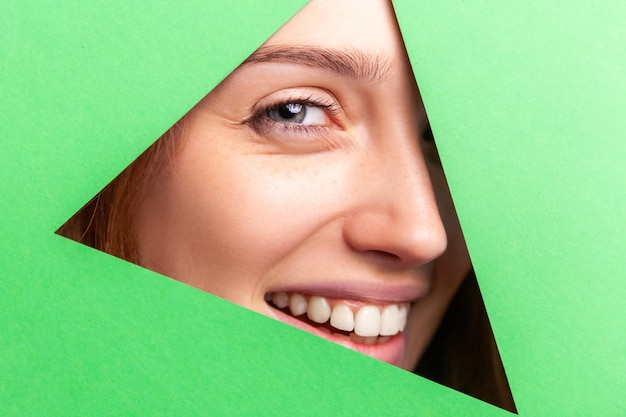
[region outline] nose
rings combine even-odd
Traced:
[[[345,220],[343,227],[343,238],[354,251],[375,253],[396,263],[407,266],[415,266],[427,263],[443,254],[447,244],[446,235],[437,207],[426,166],[415,135],[404,135],[404,140],[397,138],[381,141],[384,145],[378,147],[376,152],[371,152],[364,160],[359,178],[360,184],[355,187],[359,192],[359,200]]]

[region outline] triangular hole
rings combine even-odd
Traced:
[[[332,88],[326,85],[321,88],[305,83],[305,88],[298,92],[299,79],[288,71],[276,77],[275,72],[279,66],[270,71],[267,65],[284,64],[291,70],[298,67],[307,69],[305,79],[320,79],[321,75],[331,73],[335,83],[344,76],[359,84],[361,89],[370,84],[379,88],[388,75],[387,62],[378,69],[368,60],[366,68],[351,66],[363,64],[363,55],[341,50],[297,46],[293,48],[270,48],[256,54],[251,62],[262,66],[271,79],[265,82],[251,73],[240,74],[243,97],[255,88],[271,89],[260,95],[259,100],[232,106],[238,110],[254,111],[239,118],[239,136],[255,139],[271,128],[259,120],[271,111],[278,117],[288,118],[305,107],[331,113],[359,107],[343,103],[334,105],[330,101],[345,94],[332,95]],[[515,408],[475,279],[469,277],[463,284],[430,347],[422,358],[416,373],[511,411]],[[167,189],[172,183],[160,184],[160,176],[168,172],[171,161],[179,157],[179,139],[194,130],[189,128],[188,115],[175,125],[96,196],[55,232],[76,241],[175,278],[181,277],[165,272],[167,268],[153,268],[139,261],[138,239],[130,231],[142,227],[130,222],[138,208],[137,201],[143,201],[145,190]],[[303,131],[281,127],[278,134],[292,134],[302,141],[285,145],[270,141],[262,146],[257,142],[236,145],[244,152],[274,155],[281,149],[288,150],[280,165],[260,164],[269,170],[290,170],[285,175],[295,176],[305,164],[291,164],[295,155],[304,154],[302,160],[311,163],[310,155],[326,151],[342,145],[327,135],[319,144],[304,137]],[[193,110],[214,108],[213,98],[241,99],[232,90],[233,86],[222,84]],[[211,147],[222,136],[208,135],[201,147],[195,148],[184,140],[183,147],[190,161],[197,158],[199,148],[215,156],[219,150]],[[277,77],[286,79],[283,93],[267,101]],[[204,120],[205,126],[213,126],[228,115],[222,114],[215,120]],[[379,257],[381,251],[369,251],[384,264],[394,257]],[[219,172],[204,171],[206,178],[220,179]],[[193,183],[193,176],[187,171],[178,177]],[[440,356],[443,351],[456,355],[454,361]],[[230,158],[232,148],[216,158]],[[258,239],[253,243],[262,248],[268,242]],[[209,291],[196,281],[190,285]],[[154,205],[173,203],[156,199]],[[245,206],[247,197],[238,200],[237,204]],[[349,88],[349,83],[339,82],[340,88]],[[275,203],[284,206],[291,198]],[[255,164],[240,164],[248,170]],[[168,222],[172,216],[165,216],[161,221]],[[468,325],[466,319],[471,315],[474,319]],[[474,367],[479,364],[483,365],[478,373]],[[231,123],[225,129],[232,129],[236,124]],[[242,219],[243,224],[251,224],[248,219]],[[196,219],[201,218],[198,211],[194,213]],[[230,108],[229,103],[217,108]],[[215,185],[207,184],[207,190]],[[452,366],[456,372],[448,372]],[[457,330],[450,334],[451,327]],[[189,201],[179,201],[183,205]]]

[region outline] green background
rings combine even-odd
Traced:
[[[304,1],[173,2],[33,2],[8,0],[0,3],[0,313],[0,414],[4,416],[211,415],[427,415],[500,416],[506,412],[436,384],[349,351],[176,282],[55,235],[54,231],[168,128],[303,5]],[[445,167],[520,416],[626,416],[625,262],[626,102],[625,2],[529,1],[525,3],[405,0],[394,3]]]

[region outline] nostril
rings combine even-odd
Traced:
[[[380,262],[397,263],[402,262],[402,258],[394,253],[388,252],[381,250],[370,250],[362,252],[366,255],[370,257],[375,260],[382,261]]]

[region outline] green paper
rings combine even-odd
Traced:
[[[449,2],[415,5],[398,1],[396,7],[454,199],[519,414],[557,416],[626,415],[626,314],[625,309],[626,197],[626,145],[623,139],[626,131],[626,54],[624,49],[626,8],[623,2],[525,2],[519,5],[491,2]]]
[[[189,287],[55,235],[54,231],[212,88],[302,6],[305,2],[204,1],[168,4],[108,2],[102,4],[67,2],[52,4],[6,1],[0,5],[1,116],[0,283],[0,412],[3,416],[114,415],[434,415],[497,416],[509,413],[439,385],[362,356]],[[623,259],[626,204],[623,191],[625,150],[626,58],[624,50],[626,7],[614,0],[601,5],[528,2],[518,6],[495,3],[435,2],[419,5],[407,0],[394,3],[437,141],[519,413],[524,416],[624,415],[625,368]]]

